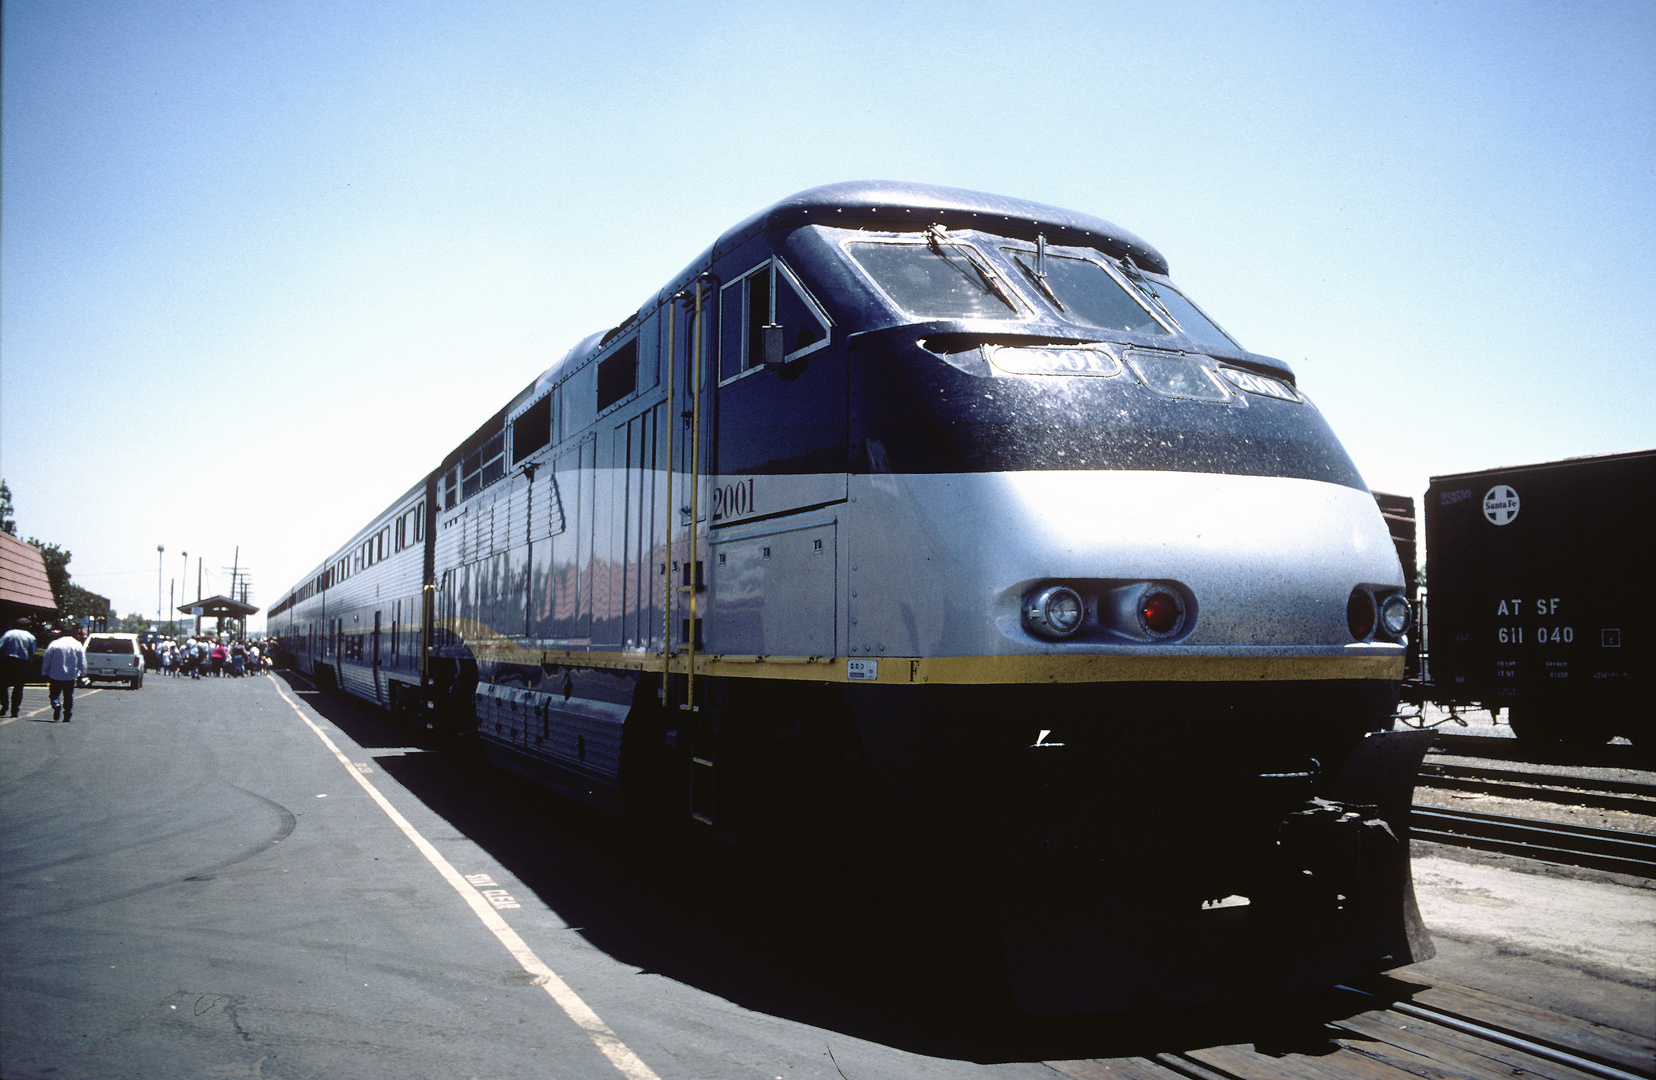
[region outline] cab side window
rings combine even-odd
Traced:
[[[795,360],[828,345],[830,323],[825,313],[780,260],[769,259],[721,287],[720,308],[720,348],[718,377],[721,384],[738,378],[763,364],[766,326],[781,327],[783,363]]]

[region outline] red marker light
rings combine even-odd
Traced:
[[[1348,601],[1347,612],[1348,626],[1354,639],[1360,641],[1367,640],[1374,630],[1376,618],[1376,610],[1373,598],[1365,589],[1357,588],[1352,591]]]
[[[1179,629],[1183,616],[1183,606],[1175,595],[1167,591],[1156,590],[1146,592],[1140,600],[1139,613],[1144,625],[1152,632],[1158,635],[1168,635]]]

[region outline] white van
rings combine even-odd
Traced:
[[[137,635],[125,633],[92,634],[85,644],[87,680],[107,679],[127,682],[131,688],[136,689],[142,686],[144,670],[143,658]]]

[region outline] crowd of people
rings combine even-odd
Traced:
[[[173,677],[199,679],[205,677],[239,677],[262,674],[273,665],[271,658],[256,644],[235,640],[226,640],[226,636],[200,635],[177,640],[161,639],[144,646],[146,668]]]
[[[74,705],[74,689],[86,681],[87,665],[83,631],[71,624],[47,624],[21,617],[0,636],[0,716],[19,717],[26,682],[37,677],[47,682],[54,721],[71,722]],[[140,645],[145,671],[181,678],[258,676],[275,667],[275,658],[255,640],[246,642],[221,633],[172,639],[148,634],[142,635]]]

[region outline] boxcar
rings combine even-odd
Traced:
[[[1515,735],[1538,742],[1601,742],[1618,735],[1646,745],[1655,733],[1656,636],[1645,623],[1656,599],[1656,562],[1651,555],[1656,527],[1656,450],[1432,477],[1425,502],[1430,629],[1430,697],[1443,702],[1506,710]]]

